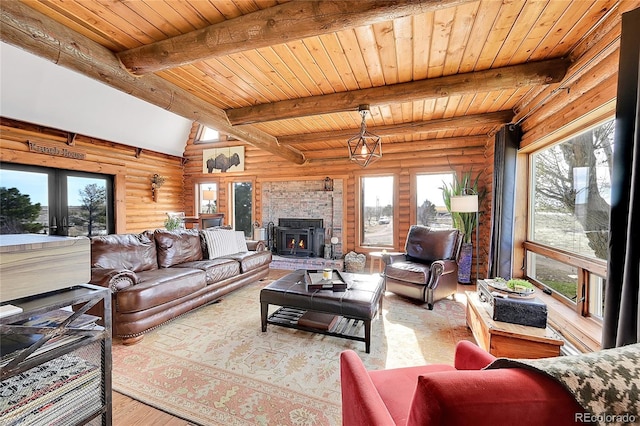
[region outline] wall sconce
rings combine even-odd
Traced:
[[[157,191],[164,183],[166,179],[165,177],[162,177],[157,174],[154,174],[151,180],[152,199],[155,203],[157,200]]]
[[[333,191],[333,179],[326,177],[324,180],[324,190],[327,191]]]

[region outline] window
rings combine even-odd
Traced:
[[[533,244],[524,245],[527,250],[527,274],[541,283],[570,304],[574,304],[582,314],[601,316],[605,283],[602,276],[606,276],[606,262],[608,255],[608,244],[614,122],[612,120],[574,136],[569,139],[531,154],[531,175],[529,227],[529,239]]]
[[[196,138],[196,142],[204,143],[217,142],[220,140],[220,134],[217,130],[201,125],[198,131]]]
[[[394,176],[381,176],[379,177],[361,177],[361,245],[363,246],[390,247],[394,246]]]
[[[232,203],[233,213],[232,211],[233,225],[234,229],[245,233],[245,236],[250,238],[252,235],[252,212],[252,200],[253,186],[251,182],[234,182],[232,185]]]
[[[115,228],[113,210],[112,176],[66,170],[7,164],[3,163],[0,172],[0,186],[2,190],[0,233],[38,233],[51,235],[82,236],[104,235],[113,232]]]
[[[416,174],[416,223],[435,228],[450,228],[453,226],[450,214],[444,204],[442,189],[443,185],[449,185],[455,180],[455,173],[444,173],[442,174]]]
[[[203,182],[198,185],[198,191],[199,195],[198,200],[198,209],[201,214],[212,214],[217,213],[218,187],[217,182]]]

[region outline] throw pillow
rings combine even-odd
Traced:
[[[243,231],[236,231],[237,245],[236,243],[237,251],[235,252],[246,252],[249,250],[248,249],[245,236]]]
[[[154,234],[157,248],[158,265],[162,268],[167,268],[181,263],[202,260],[202,253],[198,231],[183,229],[172,231],[161,229],[157,229]]]
[[[205,240],[207,244],[207,250],[209,254],[209,259],[213,259],[238,252],[237,243],[236,231],[230,230],[219,229],[217,230],[207,230],[201,231],[205,237]]]
[[[156,246],[152,232],[145,231],[139,234],[113,234],[102,236],[95,236],[91,238],[91,268],[122,269],[130,270],[136,272],[158,269]]]

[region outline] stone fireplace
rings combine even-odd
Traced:
[[[324,189],[324,178],[304,180],[287,180],[267,182],[262,183],[261,206],[262,226],[266,228],[275,248],[276,254],[291,257],[299,257],[322,258],[324,254],[324,244],[330,244],[331,237],[337,237],[339,242],[334,247],[336,257],[341,257],[343,237],[342,233],[343,211],[343,179],[333,179],[333,191]],[[292,235],[288,242],[284,241],[278,241],[278,228],[290,228],[306,231],[296,236]],[[288,247],[294,238],[298,245],[293,254],[292,247]],[[300,239],[304,239],[305,251],[300,251]],[[281,223],[282,218],[286,221],[304,221],[296,223]],[[310,240],[314,246],[312,250],[307,244]],[[316,228],[308,233],[308,228]]]
[[[322,219],[286,218],[280,218],[276,229],[276,253],[283,256],[316,257],[320,257],[323,255],[325,236],[325,232]]]

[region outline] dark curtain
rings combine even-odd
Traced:
[[[508,279],[512,277],[512,258],[515,199],[516,165],[517,152],[521,138],[521,128],[517,125],[506,125],[495,135],[494,156],[494,163],[491,232],[489,254],[488,277],[494,277],[498,276]]]
[[[640,342],[640,318],[639,307],[640,281],[640,140],[638,110],[640,99],[639,83],[640,53],[640,8],[623,14],[618,80],[611,202],[608,272],[606,286],[602,348],[610,348]]]

